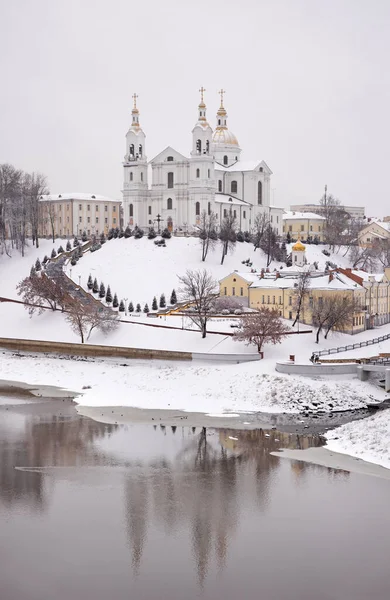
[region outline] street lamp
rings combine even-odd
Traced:
[[[156,222],[157,220],[158,228],[158,234],[160,234],[160,222],[164,221],[163,220],[160,214],[158,214],[155,220]]]
[[[128,298],[124,298],[125,308],[125,316],[129,315],[128,314],[128,313],[127,310],[128,312],[127,304]]]

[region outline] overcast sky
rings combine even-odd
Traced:
[[[183,0],[0,0],[0,162],[8,162],[28,171],[39,170],[47,175],[51,192],[93,192],[121,199],[123,158],[125,151],[125,135],[130,123],[132,93],[137,91],[141,124],[146,134],[146,151],[149,161],[169,144],[187,156],[191,149],[191,131],[196,121],[200,85],[206,88],[207,119],[214,128],[218,99],[217,90],[224,87],[229,128],[235,133],[242,149],[242,159],[264,159],[274,173],[272,181],[274,204],[287,207],[296,202],[318,202],[326,182],[329,191],[346,204],[366,205],[368,216],[390,214],[388,183],[390,131],[390,0],[199,0],[191,2]]]

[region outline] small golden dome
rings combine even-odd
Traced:
[[[305,250],[305,245],[302,244],[300,240],[299,240],[293,245],[292,250],[295,251],[304,252]]]
[[[225,144],[230,145],[239,146],[238,140],[233,133],[229,131],[226,127],[217,127],[213,135],[212,141],[216,144]]]

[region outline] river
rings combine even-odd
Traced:
[[[274,430],[246,430],[136,424],[118,425],[101,423],[77,413],[71,400],[37,400],[15,396],[0,398],[0,600],[125,600],[259,599],[264,600],[386,600],[390,597],[390,480],[319,466],[269,455],[280,447],[303,448],[322,445],[319,435],[285,433]]]

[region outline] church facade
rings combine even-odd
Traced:
[[[237,230],[251,231],[257,214],[266,213],[272,226],[278,235],[282,234],[282,221],[283,209],[270,205],[272,171],[263,160],[246,162],[240,160],[241,149],[235,135],[227,128],[227,114],[223,101],[223,90],[221,90],[221,103],[217,114],[215,131],[207,122],[203,88],[201,88],[201,99],[198,109],[198,119],[192,131],[192,148],[188,158],[169,146],[148,162],[146,154],[145,134],[140,125],[138,109],[136,103],[137,96],[133,95],[132,123],[126,135],[126,152],[123,164],[124,175],[123,190],[123,224],[132,228],[137,226],[146,230],[151,227],[188,232],[197,231],[203,211],[209,214],[214,213],[218,224],[230,213],[235,217]]]

